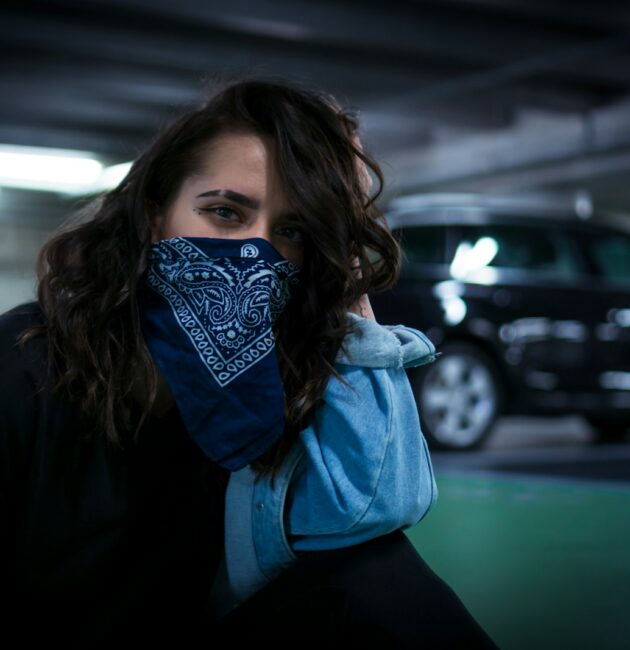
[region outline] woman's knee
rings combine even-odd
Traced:
[[[306,582],[311,579],[321,585],[327,585],[344,593],[349,604],[349,619],[358,624],[363,620],[368,628],[372,624],[394,639],[392,647],[413,647],[417,643],[431,642],[433,648],[496,648],[496,646],[474,618],[452,588],[429,567],[401,529],[358,545],[321,553],[302,554],[299,568]]]
[[[310,630],[311,638],[331,640],[364,638],[367,643],[376,640],[386,648],[413,648],[425,643],[432,648],[480,648],[493,649],[497,647],[479,625],[454,592],[425,562],[402,531],[398,531],[355,545],[340,549],[299,553],[297,562],[244,605],[240,621],[249,620],[253,629],[272,638],[274,634],[305,640],[303,630]],[[239,613],[235,611],[238,628]]]
[[[366,588],[376,582],[389,583],[396,579],[413,575],[415,580],[422,577],[424,581],[439,581],[440,579],[422,559],[402,530],[398,529],[390,533],[358,544],[333,550],[298,552],[298,563],[291,568],[304,579],[309,577],[321,583],[331,584],[337,587],[344,586],[351,590],[358,588]]]

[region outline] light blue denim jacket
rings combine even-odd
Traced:
[[[335,377],[331,377],[313,422],[303,430],[285,458],[273,486],[267,477],[255,483],[255,475],[249,466],[231,473],[225,497],[225,546],[210,601],[210,616],[219,617],[249,597],[297,560],[296,551],[329,549],[352,545],[397,529],[405,529],[420,521],[437,500],[437,488],[427,444],[420,427],[417,407],[405,368],[419,366],[432,361],[440,354],[424,333],[403,325],[382,325],[348,311],[346,315],[356,323],[357,331],[348,335],[337,357],[335,367],[351,386],[346,386]]]

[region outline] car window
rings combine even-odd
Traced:
[[[469,251],[484,244],[484,249],[482,254],[486,256],[486,267],[503,268],[551,275],[555,277],[566,278],[574,277],[578,272],[578,264],[574,256],[570,243],[561,231],[546,227],[505,225],[461,226],[461,240],[458,250]]]
[[[620,233],[589,233],[588,237],[583,239],[589,255],[599,274],[612,281],[630,284],[630,236]]]
[[[405,227],[396,229],[394,233],[401,245],[403,252],[403,262],[415,264],[445,264],[445,258],[444,252],[445,248],[445,229],[441,226],[407,226]]]

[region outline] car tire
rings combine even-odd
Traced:
[[[630,424],[628,421],[603,417],[591,416],[585,418],[594,431],[594,436],[593,441],[595,444],[623,442],[626,436]]]
[[[458,451],[471,450],[481,447],[491,432],[501,410],[502,396],[500,376],[495,364],[487,354],[472,344],[465,342],[450,342],[440,347],[441,356],[434,362],[420,368],[411,378],[411,382],[419,412],[422,429],[430,448]]]

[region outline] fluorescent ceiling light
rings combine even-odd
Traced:
[[[103,169],[99,177],[92,187],[84,190],[85,193],[89,192],[104,191],[117,187],[127,174],[132,165],[131,161],[106,167]]]
[[[54,192],[73,195],[80,195],[107,190],[117,186],[129,170],[131,163],[125,163],[105,167],[88,152],[60,149],[6,145],[0,145],[0,186]]]
[[[0,145],[0,186],[74,193],[96,182],[102,171],[102,164],[85,153],[58,149]]]

